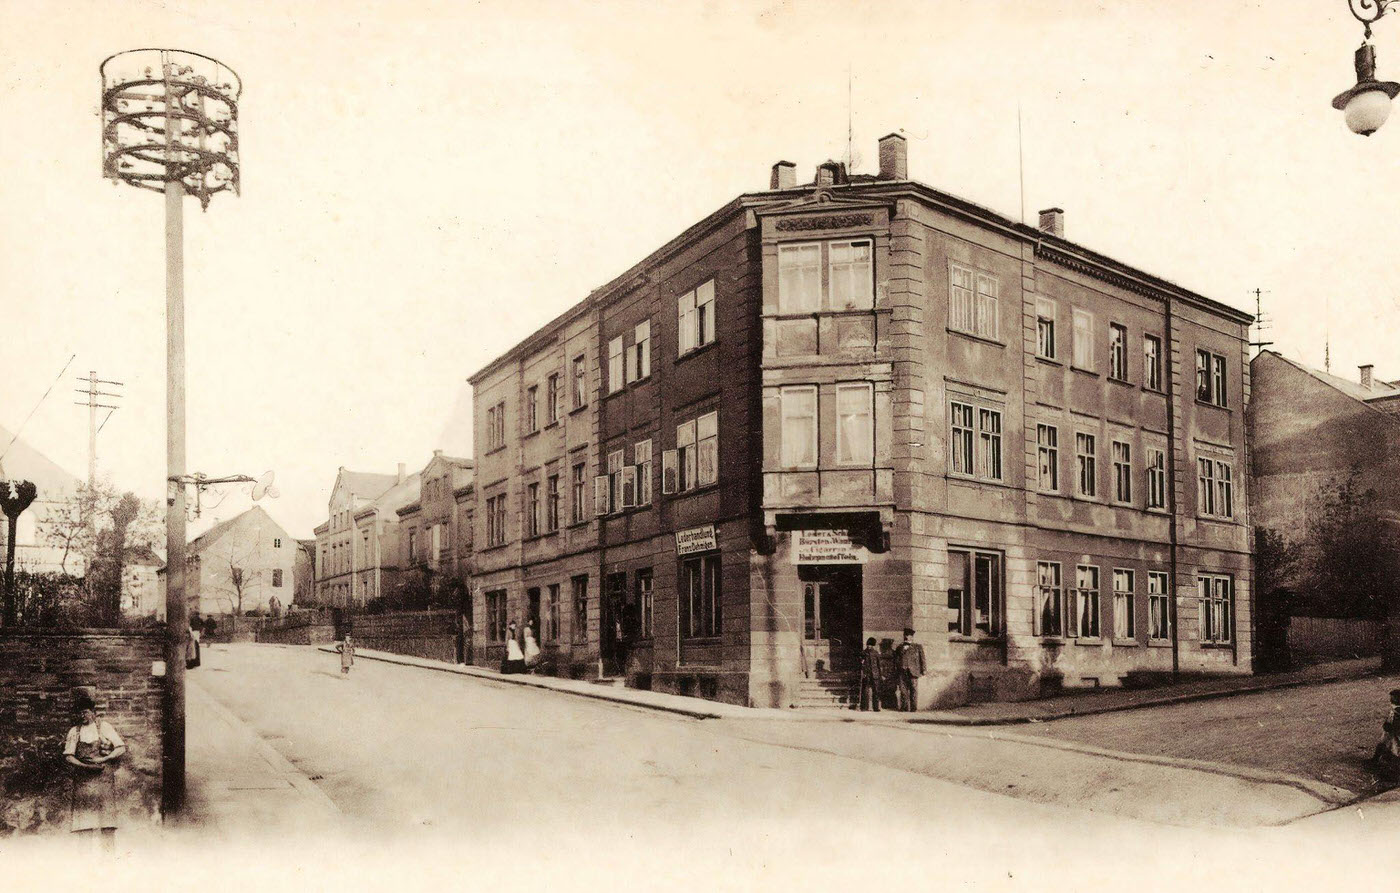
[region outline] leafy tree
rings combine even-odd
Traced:
[[[90,624],[114,626],[120,622],[122,576],[128,557],[136,548],[156,546],[162,539],[160,507],[155,502],[142,500],[130,492],[120,493],[108,482],[100,481],[92,485],[81,483],[72,496],[51,506],[37,524],[42,542],[62,549],[60,576],[77,585],[61,587],[70,599],[77,597],[86,607],[73,606],[77,613],[86,613]]]
[[[1400,538],[1375,489],[1363,486],[1359,469],[1354,470],[1320,487],[1310,508],[1300,565],[1301,600],[1304,606],[1321,616],[1384,619],[1400,587]]]

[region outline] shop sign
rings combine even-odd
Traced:
[[[792,560],[794,564],[864,564],[868,562],[869,552],[865,547],[854,545],[850,533],[845,530],[797,530],[792,533]]]
[[[677,554],[681,556],[716,550],[718,549],[717,535],[714,525],[703,525],[675,532]]]

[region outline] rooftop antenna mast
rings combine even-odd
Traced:
[[[1256,301],[1255,324],[1255,334],[1256,340],[1250,342],[1250,346],[1260,350],[1271,345],[1275,342],[1263,340],[1265,330],[1271,328],[1271,319],[1262,312],[1262,294],[1268,293],[1261,289],[1257,288],[1253,290]]]

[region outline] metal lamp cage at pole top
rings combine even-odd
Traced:
[[[237,116],[242,84],[236,72],[209,56],[181,50],[146,48],[118,53],[101,62],[104,177],[160,193],[168,182],[179,182],[186,193],[199,199],[205,210],[214,194],[229,190],[240,193]]]

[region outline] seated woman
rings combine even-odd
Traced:
[[[126,753],[126,747],[121,737],[107,721],[98,717],[94,703],[88,695],[81,693],[74,698],[75,725],[67,732],[63,752],[67,763],[75,767],[72,792],[72,832],[88,835],[99,833],[104,848],[112,849],[115,843],[116,821],[114,773],[108,766]]]

